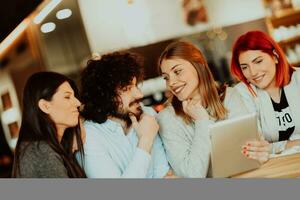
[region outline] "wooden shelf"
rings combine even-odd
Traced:
[[[283,18],[289,17],[293,15],[296,15],[300,13],[300,8],[289,8],[287,9],[279,10],[275,12],[275,15],[270,18],[273,20],[277,20]]]
[[[294,37],[284,40],[283,40],[277,43],[282,47],[285,47],[297,44],[298,43],[300,43],[300,35]]]
[[[291,63],[292,66],[296,67],[300,67],[300,61],[296,63]]]
[[[274,16],[269,17],[273,27],[275,28],[281,26],[281,25],[286,26],[295,25],[300,23],[300,8],[296,8],[298,9],[289,9],[283,10],[279,12]]]

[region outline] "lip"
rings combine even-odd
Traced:
[[[254,81],[258,83],[262,81],[265,75],[264,73],[263,75],[257,76],[253,78]]]
[[[171,88],[174,93],[177,94],[178,94],[185,88],[186,84],[182,84],[184,85],[176,86]]]

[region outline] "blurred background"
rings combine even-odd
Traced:
[[[284,50],[289,61],[296,67],[300,67],[300,0],[43,0],[11,0],[2,2],[0,9],[0,116],[0,177],[10,177],[14,149],[18,136],[18,131],[21,123],[22,95],[25,82],[30,75],[38,71],[49,70],[62,73],[77,81],[88,59],[92,57],[100,57],[104,54],[119,50],[128,50],[139,53],[145,57],[145,80],[140,86],[145,95],[144,104],[152,106],[158,111],[164,108],[162,104],[166,99],[165,82],[158,76],[156,62],[162,50],[171,42],[182,38],[191,42],[200,48],[205,55],[216,80],[221,83],[227,82],[230,86],[236,82],[230,75],[230,62],[232,45],[238,36],[250,30],[256,29],[269,33],[280,45]]]

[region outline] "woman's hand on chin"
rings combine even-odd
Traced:
[[[200,100],[190,99],[188,99],[184,101],[183,100],[182,104],[184,112],[188,115],[193,119],[196,120],[200,120],[209,119],[209,115],[205,108],[202,105]]]

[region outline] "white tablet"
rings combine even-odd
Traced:
[[[241,152],[242,150],[242,146],[249,140],[254,140],[259,138],[258,134],[256,114],[252,114],[244,116],[226,120],[221,121],[214,124],[210,126],[210,133],[212,145],[211,157],[212,177],[229,177],[233,175],[248,171],[259,167],[261,165],[258,161],[246,158]]]

